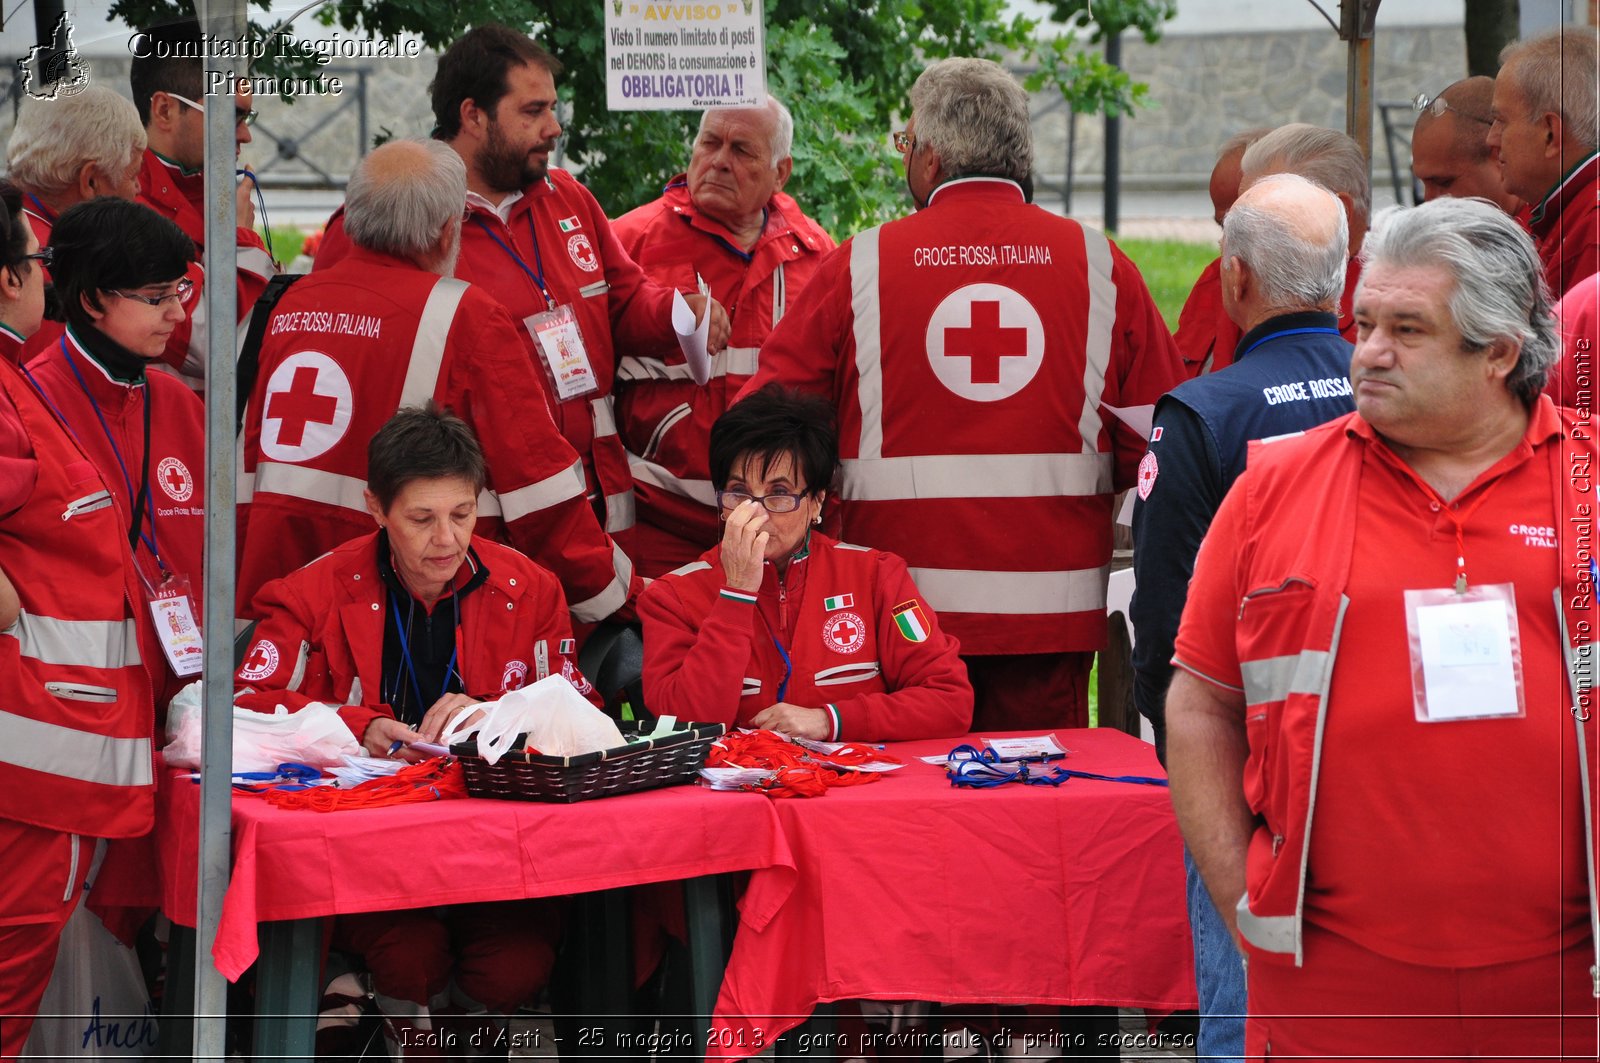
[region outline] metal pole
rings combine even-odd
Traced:
[[[230,87],[219,80],[229,73],[248,74],[246,69],[231,70],[234,59],[205,58],[205,202],[206,234],[204,258],[208,353],[206,404],[207,429],[203,719],[204,728],[194,999],[194,1060],[225,1060],[226,983],[210,960],[230,871],[231,826],[232,703],[235,577],[235,378],[236,304],[235,102]],[[211,40],[237,39],[247,28],[244,0],[201,0],[202,28]]]
[[[1105,118],[1104,184],[1103,189],[1104,216],[1103,227],[1107,233],[1115,233],[1119,227],[1120,201],[1120,115],[1109,110]],[[1107,65],[1121,69],[1121,32],[1107,34],[1105,42],[1105,54]]]
[[[1341,7],[1340,37],[1348,43],[1347,79],[1347,133],[1357,142],[1370,166],[1373,153],[1373,43],[1375,19],[1380,0],[1343,0]]]

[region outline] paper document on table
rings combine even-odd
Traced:
[[[1029,759],[1065,757],[1070,751],[1060,745],[1054,732],[1046,735],[999,739],[985,739],[985,743],[1002,761]]]
[[[1142,438],[1148,440],[1151,434],[1153,425],[1154,404],[1148,404],[1121,408],[1105,404],[1104,408],[1128,426]]]
[[[705,386],[710,378],[710,359],[708,353],[708,335],[710,319],[709,302],[698,326],[695,321],[694,312],[689,306],[681,293],[675,293],[672,306],[672,323],[695,384]]]

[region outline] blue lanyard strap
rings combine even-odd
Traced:
[[[979,788],[994,788],[1016,780],[1028,785],[1046,785],[1058,787],[1072,778],[1166,787],[1169,782],[1164,778],[1125,775],[1112,776],[1057,767],[1044,774],[1031,773],[1026,763],[1016,763],[1014,767],[1003,761],[993,749],[979,749],[966,743],[951,750],[947,758],[947,769],[952,787]]]
[[[455,672],[458,650],[458,640],[453,638],[452,652],[438,697],[432,702],[425,702],[410,650],[406,624],[400,614],[395,594],[390,593],[389,598],[401,647],[404,668],[409,678],[417,699],[415,714],[418,723],[432,705],[449,691],[450,681]],[[452,608],[455,624],[459,628],[459,603],[456,594],[452,591]]]
[[[1274,332],[1262,337],[1235,358],[1235,362],[1240,360],[1264,343],[1279,338],[1297,335],[1312,334],[1321,334],[1337,336],[1342,335],[1338,329],[1321,326],[1316,327],[1304,327]]]
[[[787,689],[792,677],[792,663],[789,655],[780,640],[773,633],[772,640],[785,666],[785,675],[780,684],[777,696],[777,701],[782,702],[786,700]]]
[[[475,214],[472,219],[527,275],[533,282],[541,295],[545,299],[548,309],[554,309],[556,304],[545,283],[540,247],[531,212],[527,218],[535,259],[535,266],[531,268],[515,249],[499,237],[481,217]]]

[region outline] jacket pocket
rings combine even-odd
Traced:
[[[682,403],[668,411],[666,415],[659,421],[640,456],[648,461],[653,461],[660,452],[664,440],[668,433],[692,413],[689,403]]]
[[[66,521],[76,516],[106,508],[111,506],[113,502],[111,494],[104,489],[84,496],[70,502],[67,509],[61,515],[62,521]]]
[[[55,681],[45,683],[47,693],[62,699],[95,703],[114,703],[119,695],[114,688],[85,684]]]
[[[1291,575],[1279,582],[1254,588],[1243,597],[1239,611],[1237,636],[1246,704],[1246,728],[1250,753],[1244,771],[1244,792],[1252,810],[1264,816],[1275,838],[1282,837],[1283,825],[1278,819],[1285,795],[1274,791],[1286,781],[1276,762],[1282,749],[1285,700],[1298,688],[1316,599],[1316,583],[1309,578]]]

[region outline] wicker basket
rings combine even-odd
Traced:
[[[475,738],[452,746],[450,752],[462,762],[468,793],[475,797],[567,803],[693,781],[705,760],[710,744],[726,730],[724,724],[699,724],[657,739],[643,739],[607,750],[567,758],[508,751],[492,766],[478,753]]]

